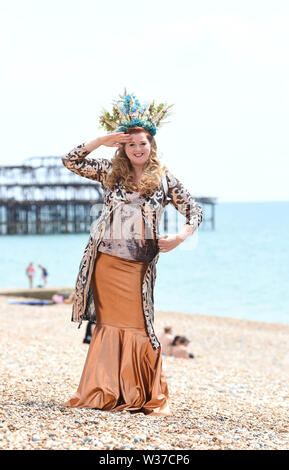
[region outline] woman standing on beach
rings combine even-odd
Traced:
[[[35,274],[35,270],[34,266],[32,262],[30,262],[30,263],[26,269],[26,274],[29,280],[29,287],[32,288],[33,286],[33,279]]]
[[[101,215],[92,225],[89,239],[80,265],[75,287],[75,293],[71,319],[81,324],[82,320],[93,321],[96,325],[93,332],[81,378],[77,391],[63,406],[92,408],[109,411],[127,410],[131,412],[142,412],[146,414],[167,416],[171,414],[168,401],[168,386],[162,370],[161,345],[154,331],[154,288],[156,276],[156,265],[160,253],[170,252],[198,228],[202,220],[202,210],[182,184],[165,166],[161,167],[157,154],[157,148],[154,136],[161,121],[167,115],[170,107],[162,103],[156,108],[153,101],[150,105],[141,105],[134,95],[127,95],[126,91],[114,105],[112,114],[106,111],[100,119],[101,124],[109,134],[79,145],[62,158],[63,164],[70,170],[84,177],[101,182],[104,198]],[[159,223],[166,205],[170,201],[180,213],[186,217],[186,223],[178,234],[159,236]],[[112,160],[102,158],[94,159],[85,157],[101,145],[118,148]]]

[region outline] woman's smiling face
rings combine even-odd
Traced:
[[[131,142],[125,143],[124,147],[126,154],[130,161],[133,166],[142,166],[146,163],[149,158],[150,153],[151,149],[151,145],[145,133],[146,132],[140,132],[136,133],[131,133]]]

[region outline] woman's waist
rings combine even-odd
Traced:
[[[115,261],[124,262],[129,262],[132,264],[141,265],[145,265],[150,261],[148,260],[141,260],[128,257],[122,256],[118,253],[118,254],[111,252],[103,250],[102,249],[100,246],[98,249],[98,257],[106,257],[109,259],[115,259]]]
[[[151,240],[146,242],[140,241],[141,242],[118,240],[106,239],[102,239],[99,245],[98,249],[103,252],[110,253],[119,257],[124,258],[135,260],[144,261],[151,261],[157,252],[158,248],[157,243]]]

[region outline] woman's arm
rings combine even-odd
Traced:
[[[123,142],[129,142],[132,137],[121,132],[99,137],[87,143],[83,143],[74,148],[63,157],[62,158],[62,162],[67,169],[79,175],[99,182],[103,184],[106,178],[107,172],[111,165],[111,161],[105,158],[86,158],[88,154],[102,145],[113,147],[121,147]]]
[[[161,252],[167,252],[174,248],[184,241],[188,236],[192,235],[202,222],[203,218],[203,211],[201,207],[191,195],[181,182],[166,168],[166,174],[168,185],[168,197],[170,197],[173,205],[180,213],[186,217],[186,223],[176,235],[165,235],[158,240],[159,247]]]
[[[63,157],[62,158],[62,162],[66,168],[75,173],[83,177],[97,181],[103,184],[108,170],[111,165],[111,161],[107,159],[103,158],[99,158],[95,159],[91,158],[85,158],[89,153],[100,146],[99,137],[87,144],[83,143],[74,148]]]
[[[180,232],[179,231],[180,238],[185,237],[185,238],[194,232],[200,225],[203,219],[203,211],[201,207],[192,196],[188,190],[184,186],[168,169],[166,172],[168,184],[168,195],[171,199],[171,201],[174,206],[180,213],[186,217],[186,221]]]

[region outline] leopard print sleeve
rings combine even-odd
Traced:
[[[73,149],[64,156],[62,158],[62,162],[65,167],[71,171],[83,177],[97,181],[104,185],[108,170],[111,165],[111,161],[105,158],[99,158],[95,159],[86,157],[90,152],[86,148],[84,142]]]
[[[166,169],[166,174],[168,185],[168,197],[171,198],[171,201],[174,206],[180,213],[186,217],[186,220],[185,224],[192,226],[192,232],[199,227],[203,219],[203,211],[201,207],[192,196],[189,192],[179,180],[172,174],[170,170]]]

